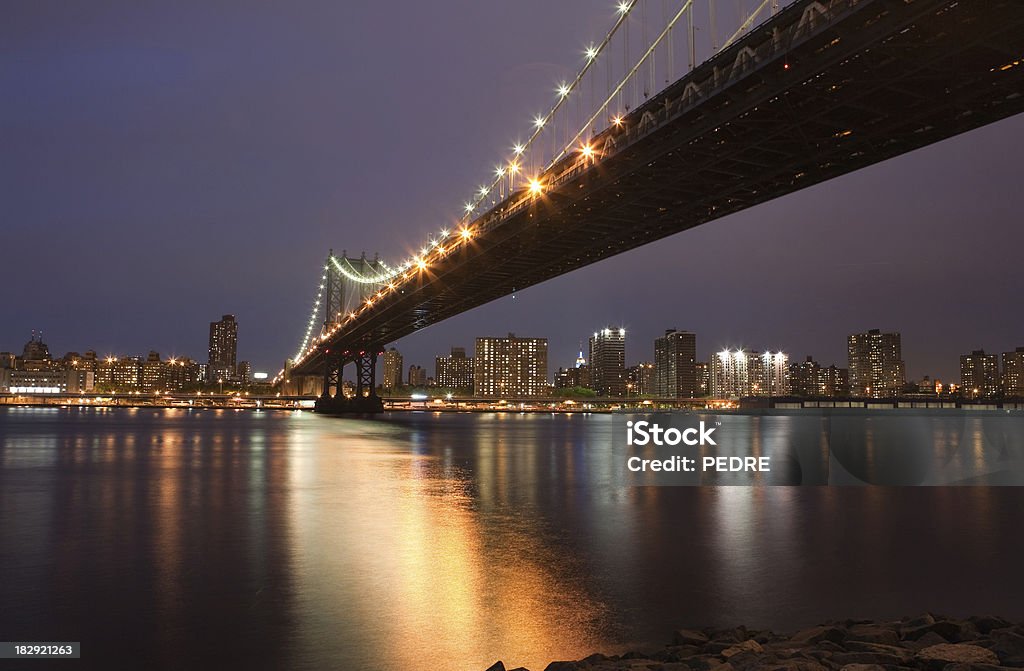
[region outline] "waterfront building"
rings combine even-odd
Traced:
[[[654,391],[655,364],[651,362],[644,362],[627,368],[627,396],[653,395]]]
[[[961,355],[960,360],[960,381],[962,394],[968,398],[992,398],[1000,395],[1002,391],[999,370],[998,354],[987,354],[982,350],[974,350],[969,354]]]
[[[829,397],[839,397],[849,395],[849,369],[838,367],[833,364],[826,368],[821,368],[819,372],[819,378],[818,387],[819,395]]]
[[[901,337],[899,333],[882,333],[877,328],[863,333],[853,334],[848,337],[848,352],[850,392],[853,396],[878,398],[896,396],[901,392],[905,384],[905,370],[901,348]]]
[[[740,349],[735,351],[724,350],[713,356],[710,363],[711,369],[710,379],[712,396],[716,398],[739,398],[747,396],[781,396],[790,394],[788,354],[781,352],[748,352]]]
[[[1002,376],[1005,396],[1015,398],[1024,398],[1024,347],[1017,347],[1014,352],[1004,352],[1002,356],[1003,362],[1003,371]]]
[[[823,367],[809,355],[803,362],[789,364],[788,368],[789,378],[789,393],[796,396],[811,397],[823,397],[844,396],[848,394],[848,373],[847,369],[835,366]]]
[[[411,387],[425,387],[427,384],[427,378],[426,371],[423,367],[416,365],[411,365],[408,370],[407,384]]]
[[[625,358],[625,343],[626,333],[624,328],[615,328],[607,327],[594,333],[589,342],[591,388],[595,390],[599,396],[619,397],[625,395],[626,389]]]
[[[542,396],[548,393],[547,371],[548,361],[548,342],[546,338],[520,338],[511,333],[506,337],[480,337],[476,339],[473,361],[474,375],[474,395],[483,397],[522,396]]]
[[[38,369],[28,370],[12,368],[0,368],[0,392],[16,394],[62,394],[88,392],[93,390],[94,379],[91,372],[72,369],[67,370],[47,369]]]
[[[696,334],[669,328],[664,335],[655,340],[655,351],[653,393],[660,398],[695,398],[698,394],[698,387],[696,357]]]
[[[705,397],[709,395],[711,387],[710,378],[710,365],[706,362],[696,362],[695,366],[697,385],[697,397]]]
[[[402,384],[402,375],[404,368],[403,356],[396,348],[392,347],[383,353],[383,374],[382,387],[386,390],[393,390],[401,388]]]
[[[448,356],[438,356],[435,360],[435,379],[437,386],[453,391],[466,392],[471,392],[473,387],[473,357],[467,357],[465,347],[452,347]]]
[[[209,342],[209,382],[234,381],[236,377],[237,351],[237,323],[233,315],[223,315],[221,320],[210,323]]]
[[[150,351],[145,361],[141,364],[140,385],[141,390],[145,392],[157,391],[166,389],[166,365],[161,359],[159,353],[155,351]]]

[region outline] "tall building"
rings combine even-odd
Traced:
[[[426,369],[417,365],[411,365],[409,368],[407,382],[410,387],[425,387],[427,384],[427,378]]]
[[[590,352],[590,366],[591,388],[595,390],[599,396],[607,396],[611,397],[624,396],[626,391],[625,356],[625,329],[607,327],[595,333],[589,340]]]
[[[210,380],[214,382],[221,380],[228,381],[234,380],[236,375],[237,353],[237,324],[234,315],[224,315],[220,321],[210,323],[209,346],[209,372]]]
[[[733,351],[723,350],[712,356],[710,362],[710,373],[711,395],[716,398],[736,398],[749,396],[751,387],[748,363],[748,353],[742,350]]]
[[[882,333],[876,328],[865,333],[853,334],[848,337],[848,352],[850,387],[850,392],[852,396],[879,398],[899,395],[905,383],[905,369],[901,349],[901,337],[899,333]]]
[[[382,387],[386,390],[393,390],[401,388],[404,368],[404,363],[402,355],[396,348],[392,347],[383,353],[383,374]]]
[[[520,338],[511,333],[506,338],[480,337],[476,339],[473,361],[474,375],[474,395],[484,397],[525,396],[542,396],[548,393],[547,371],[548,359],[548,343],[546,338]]]
[[[1020,398],[1024,398],[1024,347],[1017,347],[1014,352],[1007,352],[1003,353],[1003,376],[1004,392],[1007,397]]]
[[[452,347],[449,355],[435,357],[435,379],[437,386],[448,390],[464,392],[471,392],[473,388],[473,357],[467,357],[465,347]]]
[[[844,396],[848,393],[848,371],[844,368],[839,368],[834,365],[824,368],[809,355],[804,362],[789,364],[789,393],[797,396],[812,397],[821,396],[825,397]]]
[[[642,362],[627,369],[627,396],[631,396],[650,395],[654,394],[654,386],[655,364],[651,362]]]
[[[1000,395],[1002,391],[999,371],[998,354],[987,354],[982,350],[973,350],[971,354],[961,355],[960,361],[961,393],[968,398],[992,398]]]
[[[148,392],[165,390],[167,379],[165,363],[161,359],[159,353],[155,351],[150,351],[145,361],[141,363],[140,385],[141,391]]]
[[[665,335],[655,340],[654,382],[654,395],[664,398],[695,398],[698,394],[698,387],[696,357],[696,334],[688,332],[671,329],[665,331]]]
[[[821,368],[819,372],[819,378],[818,389],[819,395],[829,397],[835,397],[848,396],[850,392],[849,373],[848,369],[832,365],[826,368]]]
[[[697,362],[695,365],[697,384],[697,393],[698,397],[705,397],[709,395],[711,387],[710,376],[710,365],[706,362]]]
[[[809,354],[803,362],[795,362],[790,364],[790,381],[791,393],[796,396],[811,397],[820,395],[818,386],[821,370],[820,366]]]
[[[747,396],[781,396],[790,394],[788,355],[782,352],[748,352],[741,349],[735,351],[725,350],[713,356],[710,363],[711,395],[716,398],[737,398]]]

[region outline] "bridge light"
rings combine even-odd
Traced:
[[[478,190],[479,197],[480,196],[486,196],[489,191],[489,189],[485,186],[480,186]]]
[[[521,155],[525,150],[525,146],[519,143],[516,143],[513,148],[513,150],[516,156]]]
[[[545,123],[545,119],[539,115],[533,119],[534,126],[538,129],[541,129]]]
[[[421,270],[426,270],[427,266],[426,262],[423,260],[419,260],[417,263],[417,267]]]
[[[571,90],[569,86],[563,83],[558,86],[557,92],[561,98],[568,96]]]
[[[534,178],[529,181],[529,189],[530,193],[534,195],[538,195],[542,193],[544,187],[542,183],[538,179]]]
[[[495,170],[494,171],[495,176],[499,178],[504,176],[505,174],[505,168],[501,166],[496,166]]]
[[[518,164],[514,162],[509,164],[509,170],[512,174],[516,174],[519,172],[520,168],[519,164]]]
[[[585,54],[588,61],[592,60],[596,58],[598,54],[598,50],[592,45],[591,45],[585,50]]]
[[[466,213],[469,213],[473,211],[474,207],[472,203],[468,202],[464,204],[464,206]]]
[[[624,0],[617,5],[617,10],[620,14],[624,15],[629,12],[632,3],[628,0]]]
[[[445,238],[449,235],[449,231],[446,229],[441,229],[440,234],[441,238]]]
[[[615,126],[620,126],[622,125],[624,120],[621,116],[615,116],[612,121]]]
[[[595,154],[595,150],[593,148],[590,144],[584,144],[581,148],[581,152],[585,158],[593,158]]]
[[[470,239],[472,234],[470,230],[468,229],[463,229],[461,232],[461,237],[466,240]]]

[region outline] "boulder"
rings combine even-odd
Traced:
[[[744,652],[763,653],[765,648],[755,640],[744,640],[744,641],[728,648],[722,651],[721,655],[727,659]]]
[[[848,628],[846,640],[858,641],[891,645],[897,645],[900,639],[895,627],[878,624],[856,624]]]
[[[698,630],[680,629],[675,632],[673,641],[675,645],[690,645],[701,646],[707,643],[709,639],[705,633]]]
[[[1009,628],[992,631],[990,635],[992,643],[989,647],[998,657],[1004,666],[1024,666],[1024,636],[1015,632]]]
[[[854,663],[852,664],[847,664],[841,667],[840,666],[840,671],[885,671],[885,667],[875,664],[864,664]]]
[[[874,653],[897,658],[903,663],[909,662],[914,656],[914,652],[894,645],[887,645],[883,644],[854,641],[847,641],[846,646],[849,651],[858,652]]]
[[[929,632],[933,632],[950,642],[961,642],[975,640],[980,636],[973,623],[950,620],[938,620],[931,623],[909,628],[905,626],[901,632],[901,637],[905,640],[918,640]]]
[[[838,627],[828,626],[819,626],[797,632],[789,640],[796,643],[805,643],[812,644],[827,640],[836,643],[840,643],[846,638],[846,632]]]
[[[927,647],[917,652],[917,659],[929,664],[934,662],[943,663],[986,664],[999,665],[999,659],[994,652],[980,646],[962,643],[955,644],[947,643]]]
[[[1012,623],[1000,617],[994,616],[972,616],[967,619],[978,629],[981,634],[987,634],[996,629],[1006,628],[1012,626]]]

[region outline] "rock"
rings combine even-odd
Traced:
[[[999,665],[999,659],[994,651],[975,645],[961,643],[957,644],[946,643],[930,646],[921,650],[917,654],[918,659],[927,663],[937,662],[948,663],[983,664]]]
[[[885,671],[885,667],[875,664],[864,664],[854,663],[852,664],[847,664],[841,667],[840,666],[840,671]]]
[[[550,663],[545,669],[545,671],[583,671],[590,666],[589,664],[585,666],[580,663],[572,661],[556,661]]]
[[[989,634],[992,630],[1010,627],[1012,623],[1000,617],[994,616],[971,616],[968,619],[977,629],[981,634]]]
[[[836,643],[840,643],[845,639],[846,635],[845,631],[837,627],[825,626],[820,626],[809,629],[803,630],[793,635],[789,640],[798,643],[809,643],[811,644],[826,640]]]
[[[909,658],[878,652],[843,652],[833,654],[829,660],[840,666],[855,664],[894,666],[898,666]]]
[[[901,637],[905,640],[917,640],[929,632],[934,632],[947,641],[956,642],[975,640],[979,637],[978,631],[972,623],[949,620],[938,620],[932,623],[910,628],[902,628]]]
[[[949,643],[946,639],[934,632],[928,632],[918,640],[914,641],[907,640],[901,641],[900,645],[908,649],[918,651],[930,646]]]
[[[905,619],[902,623],[902,626],[906,628],[913,628],[935,623],[935,617],[928,613],[926,613],[918,617]]]
[[[738,644],[721,651],[721,655],[727,659],[744,652],[763,653],[765,648],[755,640],[746,640]]]
[[[897,646],[891,645],[853,641],[848,641],[846,644],[848,650],[856,652],[874,653],[893,657],[899,659],[901,663],[909,662],[914,656],[912,651]]]
[[[874,624],[856,624],[848,628],[846,640],[858,641],[891,645],[897,645],[900,639],[898,634],[894,627]]]
[[[992,631],[990,635],[992,640],[991,649],[1005,666],[1024,666],[1024,637],[1008,628]]]
[[[762,671],[826,671],[826,667],[812,659],[800,658],[792,659],[782,660],[775,664],[767,665],[762,667]]]
[[[673,640],[675,645],[689,645],[702,646],[710,640],[706,634],[698,630],[680,629],[675,632]]]
[[[499,660],[485,670],[488,671],[506,671],[505,667],[502,661]]]

